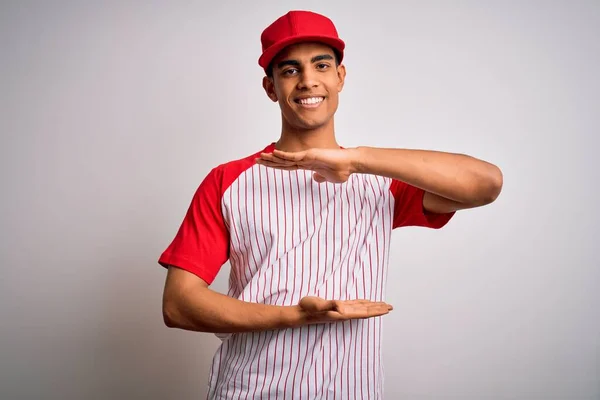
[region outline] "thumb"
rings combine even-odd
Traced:
[[[320,174],[316,172],[313,173],[313,178],[316,182],[321,183],[325,182],[326,180],[327,179]]]
[[[299,303],[299,306],[306,311],[310,313],[316,313],[329,311],[335,309],[335,302],[326,300],[315,296],[308,296],[301,299]]]

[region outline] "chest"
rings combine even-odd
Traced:
[[[315,182],[312,177],[312,172],[303,170],[285,171],[256,165],[243,173],[228,189],[222,199],[222,209],[225,221],[235,242],[243,242],[245,237],[254,237],[265,241],[282,240],[290,245],[305,240],[318,232],[327,239],[342,239],[360,226],[364,227],[385,219],[391,213],[392,207],[388,179],[369,175],[352,175],[348,181],[340,184]]]

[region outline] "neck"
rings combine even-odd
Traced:
[[[312,148],[328,148],[339,149],[340,147],[335,138],[334,125],[333,117],[329,122],[322,126],[314,129],[302,129],[290,126],[283,119],[281,135],[275,146],[279,150],[291,152],[303,151]]]

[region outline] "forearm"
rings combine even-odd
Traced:
[[[499,169],[492,164],[466,155],[424,150],[390,149],[367,147],[357,147],[356,151],[354,172],[378,175],[396,179],[443,197],[463,204],[483,204],[491,202],[498,196],[502,183],[502,175]]]
[[[165,295],[163,309],[165,316],[165,321],[168,326],[187,330],[218,333],[229,333],[259,331],[279,329],[302,325],[306,322],[302,312],[298,306],[276,306],[245,302],[213,291],[207,288],[199,288],[195,290],[187,290],[183,293]]]

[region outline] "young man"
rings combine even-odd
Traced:
[[[330,19],[312,12],[292,11],[276,20],[261,34],[263,53],[258,61],[266,74],[263,83],[267,96],[281,108],[282,128],[279,140],[247,158],[223,164],[213,169],[199,186],[175,239],[160,257],[159,263],[168,268],[163,309],[166,326],[225,335],[213,361],[209,385],[209,398],[375,399],[382,398],[381,317],[393,308],[383,301],[392,229],[407,226],[442,228],[457,210],[485,205],[495,200],[502,187],[502,174],[497,167],[469,156],[421,150],[340,147],[334,133],[334,116],[346,73],[343,65],[344,45]],[[208,287],[228,259],[231,265],[228,296],[218,294]]]

